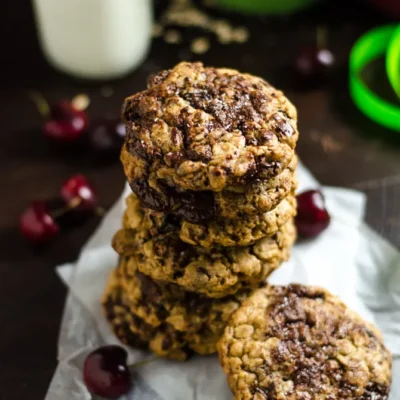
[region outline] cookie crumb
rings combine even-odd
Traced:
[[[342,151],[344,146],[332,136],[328,134],[314,130],[310,133],[311,140],[320,144],[324,152],[329,154],[332,153],[337,153],[341,151]]]
[[[244,43],[248,40],[249,36],[249,34],[248,30],[244,27],[240,27],[238,28],[234,28],[232,34],[232,41],[236,42],[237,43]]]
[[[228,22],[224,20],[217,20],[212,22],[211,26],[213,31],[216,35],[218,39],[218,41],[222,44],[227,44],[231,43],[232,39],[232,28]]]
[[[152,37],[157,38],[157,37],[161,37],[163,33],[163,26],[158,23],[154,23],[152,31]]]
[[[249,37],[249,31],[244,27],[234,27],[228,20],[217,19],[213,18],[203,11],[197,8],[192,0],[171,0],[170,4],[158,22],[154,25],[153,32],[153,37],[157,37],[161,36],[164,29],[169,26],[188,27],[193,27],[198,28],[216,35],[218,41],[222,44],[239,43],[243,43],[247,41]],[[164,34],[164,40],[168,43],[178,43],[182,40],[177,41],[176,36],[169,37],[168,31],[168,39]],[[207,46],[201,45],[202,50]],[[207,3],[215,3],[215,1],[211,2],[207,1]]]
[[[210,47],[210,43],[207,37],[199,37],[195,39],[194,39],[191,44],[191,51],[196,54],[202,54],[206,53],[209,49]]]
[[[169,44],[177,44],[181,43],[182,39],[180,32],[179,32],[176,30],[168,30],[164,35],[164,41]]]

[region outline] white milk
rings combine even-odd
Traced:
[[[35,9],[38,29],[42,48],[48,60],[53,66],[62,71],[81,78],[98,79],[104,79],[117,78],[127,73],[141,63],[147,52],[151,38],[152,18],[152,5],[150,0],[33,0]]]

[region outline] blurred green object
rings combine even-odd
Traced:
[[[391,84],[396,93],[400,98],[400,24],[395,30],[390,40],[386,58],[386,68],[388,77]]]
[[[390,82],[397,93],[399,89],[400,57],[400,26],[389,25],[377,28],[370,31],[365,34],[356,42],[351,51],[350,58],[350,93],[355,103],[360,110],[370,118],[382,125],[393,130],[400,131],[400,107],[383,99],[378,96],[362,81],[361,72],[365,66],[374,60],[386,55],[386,69],[388,76]]]
[[[223,8],[228,9],[246,14],[287,14],[292,13],[308,6],[311,4],[315,3],[315,0],[217,0],[217,4]]]

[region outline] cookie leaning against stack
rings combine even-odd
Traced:
[[[192,351],[204,354],[215,352],[217,343],[231,315],[250,294],[288,257],[296,236],[293,219],[296,213],[295,191],[297,186],[295,146],[298,138],[296,109],[282,93],[260,78],[228,69],[205,68],[201,63],[181,63],[172,69],[158,74],[151,79],[147,89],[124,100],[123,115],[127,136],[121,155],[125,173],[133,193],[128,198],[122,228],[114,237],[113,246],[120,255],[120,264],[110,278],[103,300],[105,313],[116,333],[126,344],[146,346],[160,356],[183,359]]]
[[[286,287],[278,286],[269,286],[255,291],[232,316],[218,345],[220,361],[225,372],[235,400],[306,400],[328,399],[365,400],[387,400],[391,383],[391,355],[384,345],[381,333],[371,324],[364,321],[354,312],[349,309],[337,298],[322,288],[302,285],[290,285]]]

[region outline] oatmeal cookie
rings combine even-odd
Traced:
[[[384,345],[379,331],[350,310],[336,297],[321,288],[298,285],[291,285],[286,287],[273,286],[263,288],[254,292],[233,315],[218,345],[220,361],[228,377],[228,382],[236,400],[284,400],[350,399],[359,400],[387,400],[391,381],[391,357]]]
[[[245,215],[249,215],[266,212],[274,208],[286,197],[297,189],[297,182],[296,169],[299,158],[295,155],[287,167],[278,175],[270,179],[255,179],[246,185],[218,192],[204,191],[198,192],[186,190],[177,190],[162,183],[154,173],[149,175],[145,170],[144,163],[140,157],[129,154],[124,145],[121,152],[121,160],[128,180],[134,193],[139,197],[143,205],[153,210],[172,213],[192,223],[202,223],[220,217],[233,219]],[[143,182],[139,189],[138,185],[139,181]]]
[[[157,283],[138,271],[127,267],[126,258],[121,258],[118,268],[113,272],[104,295],[103,302],[105,309],[109,299],[113,300],[111,309],[115,312],[115,297],[123,298],[125,310],[121,311],[134,317],[134,321],[129,325],[129,332],[140,338],[138,345],[146,345],[158,355],[176,358],[184,358],[180,352],[188,354],[190,350],[200,354],[211,354],[216,352],[216,344],[221,336],[229,318],[251,291],[244,290],[222,299],[211,299],[194,293],[186,292],[175,285]],[[119,333],[116,324],[124,322],[130,318],[126,316],[121,320],[108,314],[106,309],[106,314],[118,336],[123,338],[123,334]],[[168,336],[170,346],[162,345],[162,339]]]
[[[243,216],[242,218],[232,219],[218,219],[202,224],[194,224],[187,221],[182,222],[180,230],[180,237],[182,241],[194,245],[199,245],[207,248],[218,245],[226,247],[233,246],[247,246],[252,244],[261,238],[272,236],[277,231],[292,218],[297,214],[297,203],[295,195],[292,194],[285,198],[272,210],[261,214]]]
[[[200,246],[207,248],[218,246],[228,247],[233,246],[246,246],[254,244],[259,239],[272,236],[284,225],[296,215],[296,209],[297,205],[295,195],[292,194],[282,200],[273,210],[257,215],[250,215],[237,219],[227,219],[221,218],[202,224],[193,224],[176,217],[176,216],[143,208],[135,195],[131,194],[126,198],[127,207],[123,220],[123,226],[127,229],[135,229],[142,235],[149,237],[148,232],[153,236],[173,231],[178,232],[180,239],[188,244]]]
[[[182,62],[170,70],[163,71],[151,79],[147,89],[126,99],[122,111],[122,116],[127,132],[126,145],[129,153],[139,156],[143,162],[143,168],[149,176],[153,174],[168,186],[186,190],[219,192],[225,189],[229,190],[245,185],[256,179],[268,179],[282,172],[288,165],[293,157],[298,135],[296,109],[282,93],[260,78],[229,69],[204,67],[201,63]],[[146,176],[140,180],[131,182],[131,185],[142,201],[149,197],[147,193],[149,186]],[[151,201],[146,206],[151,208],[155,205]]]
[[[187,346],[182,334],[171,327],[173,326],[165,326],[156,328],[148,324],[134,313],[128,298],[121,285],[117,274],[114,270],[109,278],[102,302],[103,312],[117,337],[124,343],[132,347],[150,350],[161,357],[179,360],[185,360],[193,351]]]
[[[271,237],[259,239],[255,244],[245,247],[223,247],[219,246],[209,249],[190,245],[180,240],[176,231],[154,236],[147,240],[143,232],[132,229],[122,229],[114,236],[113,247],[120,255],[130,257],[127,263],[154,280],[176,284],[185,290],[200,293],[209,297],[218,298],[234,293],[240,289],[252,287],[264,280],[289,257],[291,247],[296,237],[296,232],[293,221],[292,219]]]

